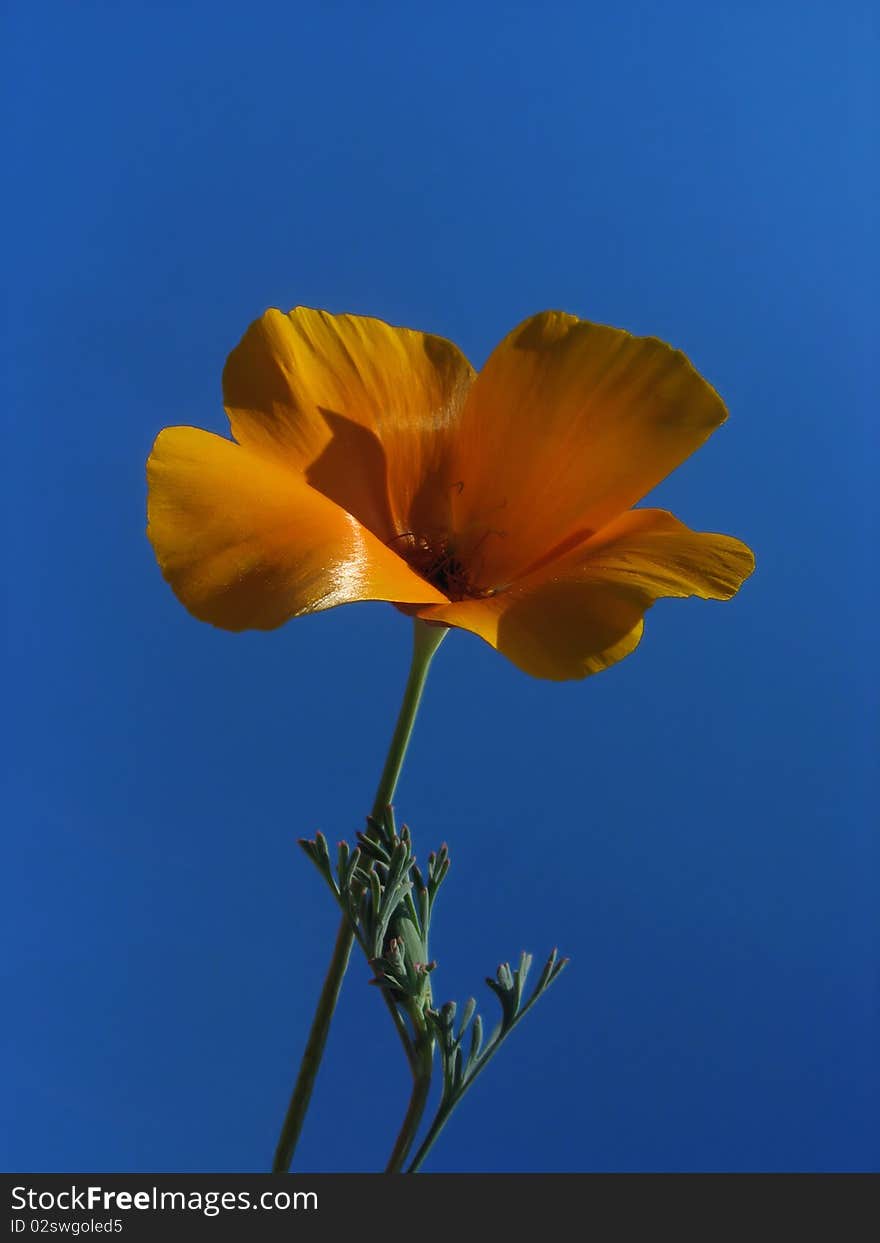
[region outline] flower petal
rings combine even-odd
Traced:
[[[240,444],[274,457],[306,474],[309,484],[340,504],[384,540],[421,525],[448,522],[449,488],[444,472],[450,427],[456,420],[474,371],[456,346],[442,338],[390,325],[377,319],[297,307],[286,315],[273,308],[252,325],[228,359],[223,376],[224,399],[234,436]]]
[[[519,589],[483,600],[474,599],[413,610],[422,618],[473,632],[503,654],[522,670],[535,677],[556,680],[583,678],[606,668],[636,649],[642,634],[641,608],[623,595],[597,584],[572,581],[557,584],[546,579],[527,590]]]
[[[664,510],[637,510],[628,512],[555,563],[547,565],[495,596],[418,609],[419,616],[472,631],[494,646],[528,674],[556,680],[584,677],[608,667],[634,650],[640,638],[643,614],[662,596],[698,596],[705,599],[729,599],[754,568],[754,556],[746,546],[732,537],[692,531]]]
[[[698,597],[704,599],[729,600],[755,568],[753,552],[740,540],[726,535],[693,531],[667,511],[656,509],[635,509],[621,515],[564,558],[558,567],[547,567],[557,572],[568,573],[572,568],[604,583],[617,584],[637,593],[649,605],[661,597]]]
[[[639,500],[697,448],[727,416],[722,400],[681,353],[653,338],[642,338],[558,312],[544,312],[520,324],[494,351],[474,383],[464,405],[457,434],[454,476],[461,480],[460,495],[454,499],[455,528],[461,540],[480,539],[478,571],[482,587],[497,587],[528,571],[551,552],[583,540]]]
[[[273,629],[292,617],[360,599],[416,603],[442,601],[446,598],[411,571],[404,561],[346,512],[306,484],[295,472],[211,433],[187,427],[171,427],[159,434],[148,462],[148,532],[162,570],[181,602],[197,617],[229,630]]]

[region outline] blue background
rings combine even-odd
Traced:
[[[574,960],[446,1128],[430,1170],[863,1170],[878,1165],[877,848],[871,818],[877,664],[874,499],[878,464],[868,419],[877,276],[868,129],[877,41],[868,3],[479,4],[215,3],[15,3],[6,20],[4,87],[13,123],[5,204],[11,280],[5,362],[5,578],[9,607],[3,1068],[10,1116],[0,1143],[5,1170],[256,1171],[267,1169],[338,917],[294,839],[321,826],[333,840],[359,828],[375,786],[408,661],[409,623],[389,605],[359,605],[295,622],[271,634],[229,635],[193,621],[163,583],[144,535],[144,460],[159,428],[183,422],[225,431],[219,384],[225,355],[264,307],[303,304],[370,314],[449,336],[479,365],[502,335],[527,314],[549,307],[661,337],[684,349],[730,404],[730,422],[651,497],[695,527],[738,534],[756,549],[759,570],[730,605],[663,601],[649,616],[642,648],[611,671],[580,684],[531,681],[473,637],[456,632],[440,651],[397,801],[423,849],[448,838],[455,862],[439,910],[437,993],[495,1004],[481,980],[501,959],[557,945]],[[409,1079],[390,1025],[359,959],[351,970],[300,1151],[300,1170],[371,1170],[383,1165],[405,1105]]]

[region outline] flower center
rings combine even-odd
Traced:
[[[415,572],[455,602],[469,598],[486,598],[495,595],[495,589],[481,589],[473,581],[470,569],[457,551],[452,538],[447,535],[422,535],[411,532],[404,532],[392,538],[389,542]]]

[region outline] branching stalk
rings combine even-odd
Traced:
[[[272,1173],[285,1173],[289,1171],[308,1107],[351,951],[354,936],[348,916],[343,916],[291,1099],[281,1132],[272,1168]],[[412,662],[399,714],[373,804],[372,819],[379,820],[392,800],[403,764],[431,661],[447,631],[445,627],[430,625],[415,618]],[[394,1013],[396,1027],[407,1049],[408,1036],[392,1001],[383,990],[388,1006]],[[416,1079],[415,1061],[409,1058]]]

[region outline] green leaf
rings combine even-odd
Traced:
[[[476,1009],[476,999],[470,996],[463,1007],[461,1022],[458,1035],[459,1042],[463,1037]]]
[[[471,1040],[468,1064],[472,1064],[478,1058],[483,1042],[483,1019],[478,1013],[474,1019],[471,1035]]]

